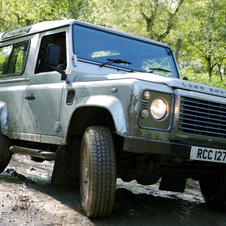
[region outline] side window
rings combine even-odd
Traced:
[[[47,64],[46,66],[45,60],[47,49],[49,44],[55,44],[60,46],[61,48],[61,57],[58,68],[64,70],[65,70],[67,65],[66,58],[66,43],[65,32],[61,32],[63,33],[57,33],[53,35],[44,36],[42,39],[40,48],[37,62],[36,67],[35,73],[48,72],[52,70],[50,68]]]
[[[0,75],[8,75],[13,74],[18,75],[22,74],[22,73],[24,69],[27,55],[28,51],[28,41],[23,41],[25,42],[21,42],[17,43],[2,47],[0,47]]]

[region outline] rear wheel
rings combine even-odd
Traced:
[[[222,170],[215,176],[208,177],[204,178],[199,181],[202,194],[204,198],[206,203],[213,207],[213,208],[221,211],[225,211],[226,209],[226,169],[225,169],[223,170]]]
[[[12,154],[9,150],[10,144],[10,139],[4,135],[0,132],[0,173],[2,173],[7,166],[10,161]]]
[[[115,154],[112,136],[110,130],[105,127],[96,126],[87,128],[85,132],[82,140],[80,160],[80,183],[81,203],[83,208],[85,212],[88,217],[94,217],[98,218],[103,217],[110,214],[112,210],[114,202],[115,197],[116,183],[116,173]]]

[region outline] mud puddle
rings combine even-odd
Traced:
[[[31,161],[30,157],[24,156],[14,155],[8,167],[0,176],[0,226],[23,225],[45,226],[90,225],[107,225],[120,226],[155,225],[159,226],[163,225],[176,226],[190,225],[209,226],[215,225],[217,226],[226,225],[226,213],[222,213],[214,211],[205,204],[200,192],[198,182],[189,179],[186,185],[186,191],[183,193],[158,191],[158,183],[151,186],[142,186],[133,181],[129,183],[125,183],[119,179],[117,181],[117,187],[115,204],[111,215],[103,219],[90,219],[86,217],[80,205],[80,199],[79,188],[76,186],[62,186],[50,185],[51,176],[53,167],[53,162],[46,161],[39,163]]]

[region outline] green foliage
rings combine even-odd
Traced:
[[[187,20],[184,25],[184,29],[180,24],[179,31],[182,27],[182,32],[184,32],[183,43],[182,48],[184,52],[184,56],[182,62],[186,60],[186,64],[194,64],[194,62],[199,61],[199,65],[205,66],[210,79],[214,69],[217,65],[222,65],[224,60],[226,56],[226,50],[225,46],[226,38],[226,34],[225,25],[226,27],[225,14],[226,14],[225,7],[226,1],[224,0],[221,1],[217,0],[200,0],[190,3],[186,3],[184,7],[181,11]],[[184,11],[188,13],[187,8],[192,8],[187,16]]]
[[[1,6],[0,11],[0,31],[5,31],[15,29],[19,27],[25,26],[43,21],[50,20],[65,19],[74,18],[78,18],[83,11],[87,10],[87,5],[88,0],[41,0],[43,1],[38,0],[34,1],[20,0],[21,1],[13,0],[1,0],[0,3]]]
[[[156,40],[163,40],[176,25],[178,19],[177,14],[181,5],[184,0],[151,0],[153,1],[145,0],[133,0],[129,1],[125,0],[106,0],[102,1],[98,0],[89,1],[88,6],[89,10],[80,15],[79,19],[85,21],[103,26],[108,27],[137,35]]]
[[[181,77],[187,77],[189,81],[201,84],[215,87],[223,89],[226,89],[226,84],[225,82],[221,80],[219,75],[213,75],[211,80],[210,81],[208,73],[198,73],[191,70],[184,69],[180,71]]]

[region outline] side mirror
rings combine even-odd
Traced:
[[[48,47],[45,62],[46,60],[46,64],[50,66],[55,66],[55,67],[59,64],[61,55],[61,47],[57,45],[52,44],[51,43]]]
[[[187,77],[183,77],[183,81],[184,80],[188,81],[188,78]]]
[[[67,78],[67,77],[64,70],[58,69],[57,66],[59,64],[61,56],[61,47],[57,45],[53,44],[49,44],[48,49],[47,47],[47,52],[45,60],[46,64],[50,66],[51,69],[56,71],[60,73],[61,75],[61,80],[66,80]]]

